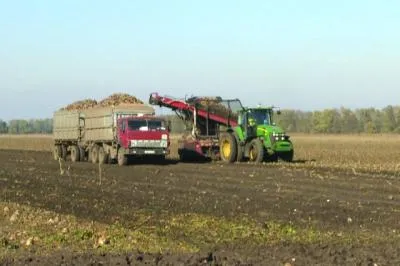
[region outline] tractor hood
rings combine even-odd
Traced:
[[[260,125],[257,127],[257,131],[258,135],[285,135],[285,133],[283,129],[277,126],[269,125]]]

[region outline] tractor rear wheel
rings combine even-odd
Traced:
[[[233,134],[229,133],[222,133],[220,137],[220,149],[221,159],[226,162],[232,163],[236,161],[237,159],[237,151],[238,149],[236,140]]]
[[[79,162],[80,160],[80,154],[79,147],[75,145],[74,145],[72,146],[71,147],[71,161],[74,162]]]
[[[244,159],[244,146],[241,145],[240,142],[239,136],[236,133],[234,134],[237,145],[237,154],[236,161],[238,162],[242,162]]]
[[[260,163],[263,162],[264,158],[264,148],[263,144],[260,139],[256,138],[257,139],[253,139],[250,143],[249,152],[249,160],[252,162]]]
[[[121,147],[121,148],[118,149],[118,164],[121,166],[127,165],[128,163],[128,158],[125,153],[125,149]]]
[[[96,164],[97,163],[99,162],[99,147],[98,145],[94,145],[91,150],[91,157],[90,155],[92,163]]]
[[[100,164],[104,164],[108,163],[108,155],[105,151],[103,147],[101,147],[103,146],[99,147],[98,153],[99,161]]]

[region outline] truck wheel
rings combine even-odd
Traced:
[[[249,152],[249,160],[253,162],[259,163],[263,162],[264,156],[264,148],[263,144],[260,139],[256,138],[257,139],[253,139],[250,143]]]
[[[179,161],[183,162],[187,162],[188,160],[187,151],[186,153],[184,149],[178,149]]]
[[[92,163],[96,164],[97,163],[99,162],[99,147],[98,145],[94,145],[91,150],[91,159]]]
[[[98,154],[99,162],[100,164],[104,164],[108,163],[108,154],[105,152],[104,147],[100,146],[98,150]]]
[[[118,153],[118,163],[120,166],[127,165],[128,163],[128,158],[125,154],[125,149],[123,148],[119,148]]]
[[[159,155],[154,158],[156,160],[153,160],[157,163],[164,163],[166,160],[166,156],[164,155]]]
[[[78,146],[74,145],[72,146],[71,147],[71,161],[74,162],[79,162],[80,160],[80,152]]]
[[[62,153],[61,146],[59,145],[54,145],[53,150],[53,155],[55,161],[56,159],[56,161],[60,159],[58,158],[62,158]]]
[[[232,163],[237,160],[237,145],[236,140],[233,134],[227,133],[223,133],[220,137],[220,152],[222,160],[226,162]]]
[[[61,157],[65,162],[67,158],[67,146],[63,145],[61,145]]]

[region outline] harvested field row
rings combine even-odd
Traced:
[[[295,169],[284,164],[264,165],[257,166],[245,164],[227,165],[218,163],[198,164],[182,164],[172,160],[162,165],[139,163],[126,167],[103,165],[101,184],[98,166],[89,163],[63,164],[65,172],[61,176],[59,164],[51,160],[48,152],[17,151],[3,150],[0,154],[2,165],[0,172],[0,212],[0,227],[3,236],[0,249],[3,259],[18,264],[29,262],[39,264],[70,263],[117,262],[127,258],[136,262],[165,265],[178,263],[199,265],[208,259],[229,265],[236,264],[264,265],[266,261],[279,265],[290,262],[294,265],[347,265],[376,263],[380,265],[395,265],[400,255],[397,243],[400,239],[400,226],[397,222],[400,216],[400,180],[393,176],[370,173],[356,174],[336,170],[316,169],[312,173],[306,169]],[[84,255],[78,255],[73,250],[81,250]]]
[[[355,173],[360,172],[389,173],[397,176],[400,175],[400,135],[313,135],[295,134],[291,136],[295,149],[295,162],[289,166],[296,168],[306,168],[308,169],[321,168],[346,169]],[[41,151],[51,151],[53,143],[50,135],[0,135],[0,149],[11,149]],[[177,142],[181,135],[171,135],[171,159],[178,159]]]

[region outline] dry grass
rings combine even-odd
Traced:
[[[51,151],[53,143],[52,135],[37,134],[27,135],[11,135],[5,134],[7,135],[0,135],[0,149],[28,150],[41,151]]]
[[[377,172],[398,172],[400,169],[400,135],[309,135],[304,135],[300,134],[291,136],[295,147],[295,160],[305,160],[307,165],[335,168],[341,168],[350,169],[356,171],[361,170]]]
[[[356,171],[391,172],[399,172],[400,168],[400,135],[318,135],[292,134],[292,138],[295,148],[295,160],[306,162],[303,164],[294,164],[294,167],[323,167],[347,169]],[[0,135],[0,149],[16,149],[46,151],[51,151],[52,143],[52,139],[51,135]],[[177,158],[177,142],[181,135],[171,135],[171,157]]]

